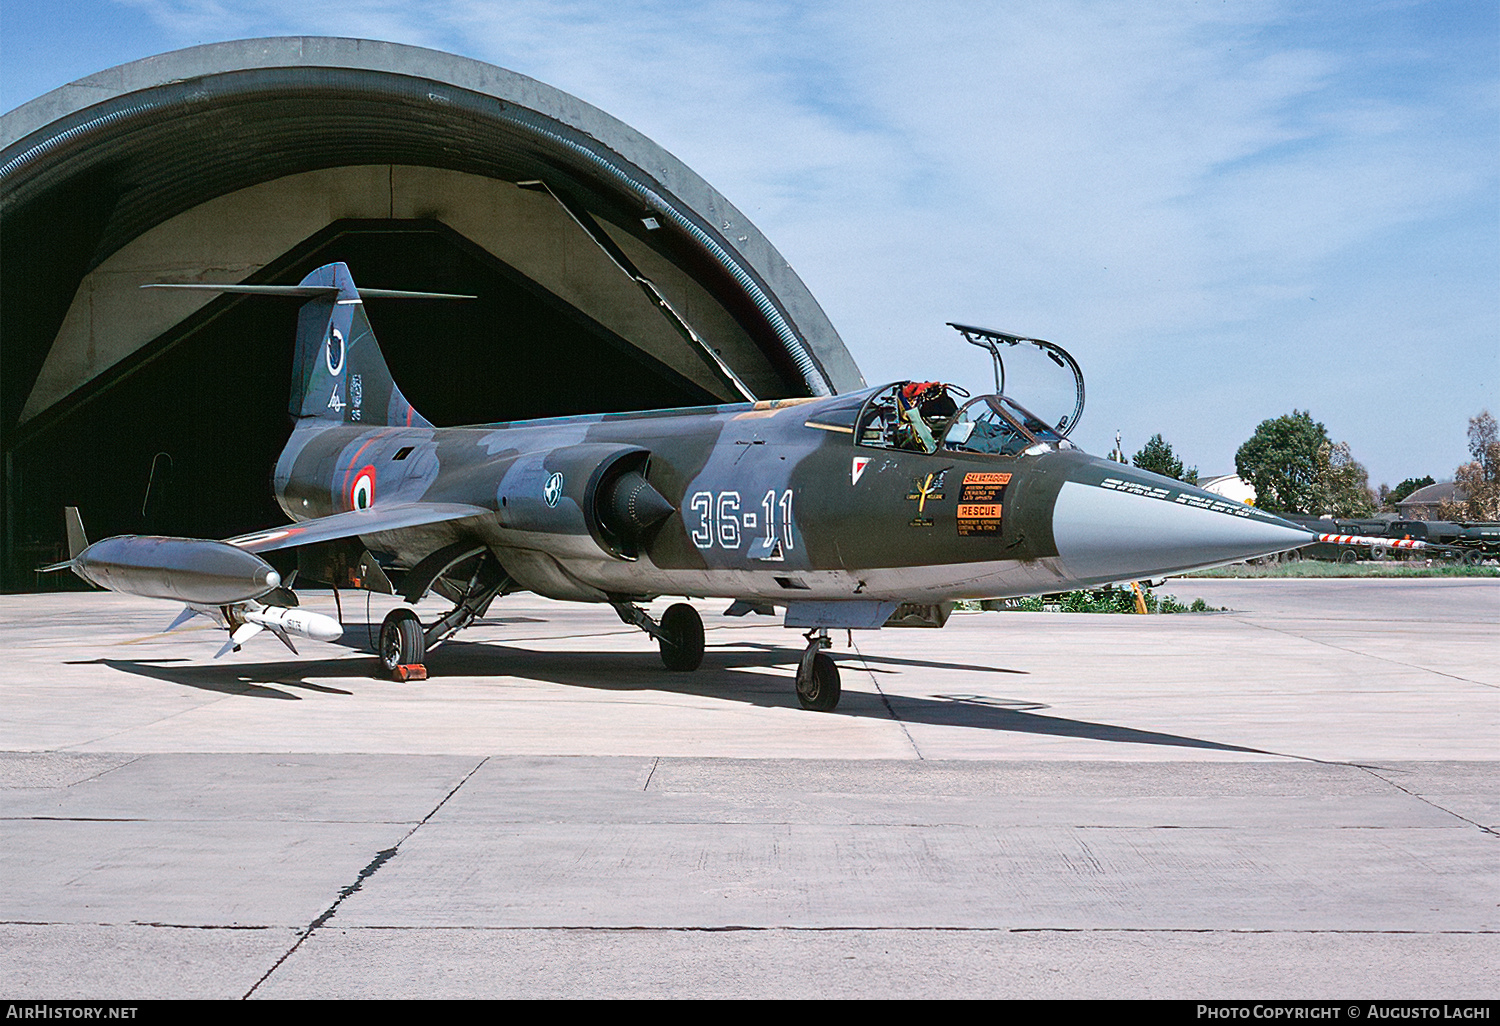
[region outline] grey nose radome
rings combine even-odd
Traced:
[[[1129,490],[1127,481],[1120,489],[1071,481],[1063,484],[1054,506],[1053,533],[1059,555],[1070,575],[1095,584],[1155,577],[1257,557],[1311,543],[1317,539],[1315,534],[1265,513],[1194,488],[1173,489],[1174,495],[1165,497]]]

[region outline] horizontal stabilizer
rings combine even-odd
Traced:
[[[227,543],[248,552],[260,553],[408,528],[490,515],[492,511],[477,506],[455,503],[404,503],[350,511],[227,539]]]
[[[338,286],[306,285],[258,285],[179,283],[153,283],[139,286],[144,289],[171,289],[212,292],[216,293],[303,298],[326,298],[337,297],[341,291]],[[473,300],[478,296],[427,292],[358,288],[358,294],[361,299],[446,299]]]

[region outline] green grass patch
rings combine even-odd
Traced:
[[[1311,560],[1280,564],[1240,564],[1181,575],[1174,580],[1264,578],[1290,579],[1331,578],[1410,578],[1414,577],[1489,578],[1500,577],[1500,566],[1426,565],[1408,562],[1392,562],[1348,564]],[[1128,588],[1103,588],[1002,600],[964,601],[954,603],[957,610],[1002,610],[1015,611],[1131,614],[1136,612],[1134,592]],[[1200,597],[1185,605],[1171,595],[1156,596],[1149,586],[1141,584],[1148,613],[1217,612],[1225,607],[1211,607]]]
[[[981,608],[1041,612],[1100,613],[1136,614],[1135,593],[1130,589],[1106,588],[1077,590],[1057,594],[1010,599],[999,602],[985,602]],[[1142,585],[1142,591],[1148,613],[1159,614],[1218,611],[1217,607],[1211,607],[1200,597],[1189,604],[1183,604],[1170,595],[1156,596],[1150,587]],[[963,603],[957,608],[965,608]]]

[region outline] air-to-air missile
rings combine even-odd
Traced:
[[[498,596],[525,589],[555,599],[604,603],[657,640],[667,668],[694,670],[704,657],[703,623],[693,606],[679,602],[653,618],[642,603],[663,595],[729,598],[728,615],[783,612],[783,626],[806,630],[807,645],[796,671],[796,694],[808,709],[832,710],[840,695],[829,630],[943,624],[955,600],[1005,598],[1152,579],[1296,548],[1315,541],[1318,533],[1188,484],[1083,453],[1067,439],[1083,407],[1082,376],[1071,356],[1051,342],[954,324],[967,340],[989,350],[997,368],[995,393],[973,396],[954,385],[907,381],[826,397],[758,400],[684,321],[677,325],[711,370],[746,401],[710,407],[566,417],[471,427],[436,428],[415,411],[393,382],[363,309],[363,300],[421,295],[357,289],[343,264],[329,264],[294,286],[190,286],[302,299],[290,402],[295,428],[273,471],[276,498],[293,523],[220,542],[177,539],[110,538],[65,563],[101,587],[186,600],[231,630],[230,649],[257,631],[333,638],[336,623],[302,617],[259,553],[296,548],[303,579],[399,595],[412,604],[434,591],[454,605],[425,625],[406,605],[392,611],[381,626],[378,654],[385,671],[401,680],[420,675],[427,651],[483,615]],[[1058,421],[1039,418],[1005,393],[1001,349],[1033,345],[1076,378],[1076,405]]]
[[[230,638],[218,652],[216,658],[233,649],[237,650],[246,640],[263,630],[269,630],[296,654],[296,649],[290,640],[289,634],[326,642],[336,641],[343,635],[343,628],[339,621],[325,615],[292,607],[252,605],[230,610],[226,616],[226,625],[231,628]]]

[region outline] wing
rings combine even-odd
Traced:
[[[493,511],[478,506],[456,503],[404,503],[345,512],[227,539],[227,543],[248,552],[260,553],[413,527],[491,515]]]

